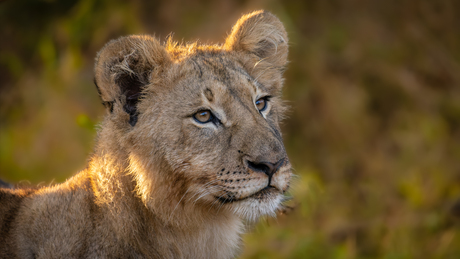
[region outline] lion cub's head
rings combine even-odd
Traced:
[[[99,53],[96,63],[96,85],[107,111],[100,138],[117,148],[116,153],[126,155],[128,170],[134,177],[138,194],[149,208],[160,213],[169,214],[187,208],[198,211],[234,213],[248,219],[255,219],[262,215],[273,214],[278,209],[289,186],[291,174],[291,166],[283,145],[279,124],[284,112],[280,94],[283,82],[282,75],[287,62],[288,40],[284,27],[275,16],[267,12],[259,11],[242,17],[237,23],[223,45],[177,45],[170,41],[163,45],[151,36],[130,36],[109,42]],[[105,144],[101,142],[97,144],[103,148]]]

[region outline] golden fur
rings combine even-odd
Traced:
[[[287,61],[288,39],[284,27],[274,15],[264,11],[258,11],[241,17],[223,45],[208,46],[196,44],[178,45],[169,40],[164,46],[151,36],[130,36],[111,41],[98,54],[95,66],[95,82],[107,112],[98,134],[95,149],[87,168],[64,183],[39,189],[0,189],[0,258],[232,258],[238,255],[244,221],[254,221],[264,215],[274,215],[281,205],[284,193],[289,187],[291,168],[282,141],[279,125],[284,110],[280,96],[283,81],[282,74]],[[196,113],[210,111],[215,117],[204,124],[194,118]],[[260,109],[256,104],[256,100],[266,100],[266,108]]]

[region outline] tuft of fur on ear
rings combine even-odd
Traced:
[[[227,51],[245,52],[253,55],[255,58],[253,66],[256,67],[261,63],[265,63],[265,66],[282,71],[287,62],[288,48],[288,39],[286,31],[280,20],[272,14],[263,10],[259,10],[241,17],[233,27],[231,34],[227,38],[224,47]]]
[[[118,103],[123,106],[123,110],[130,115],[129,123],[133,126],[136,124],[138,115],[137,104],[142,94],[143,88],[151,82],[154,77],[159,75],[164,68],[171,63],[169,55],[163,46],[154,38],[150,36],[144,35],[142,36],[132,36],[124,37],[108,42],[97,55],[95,65],[95,83],[99,94],[104,105],[113,113],[113,104]]]

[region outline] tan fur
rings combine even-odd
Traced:
[[[279,95],[283,83],[282,74],[287,61],[287,35],[281,22],[273,15],[263,10],[242,16],[223,45],[210,46],[197,44],[179,45],[169,40],[164,46],[151,36],[128,36],[109,42],[98,54],[95,67],[95,81],[107,112],[98,135],[95,150],[86,169],[62,184],[38,189],[0,189],[0,258],[232,258],[238,255],[245,221],[252,222],[265,215],[273,215],[282,205],[283,195],[289,186],[291,168],[282,142],[279,125],[284,109]],[[201,110],[210,110],[217,118],[203,125],[194,119],[192,115]],[[266,111],[259,112],[255,104],[256,100],[269,95]],[[266,165],[277,164],[270,181]]]

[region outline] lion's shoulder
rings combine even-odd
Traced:
[[[0,258],[12,258],[14,253],[10,250],[14,248],[12,235],[14,234],[13,230],[14,226],[17,221],[17,217],[23,200],[34,193],[36,189],[20,189],[4,188],[0,188]]]

